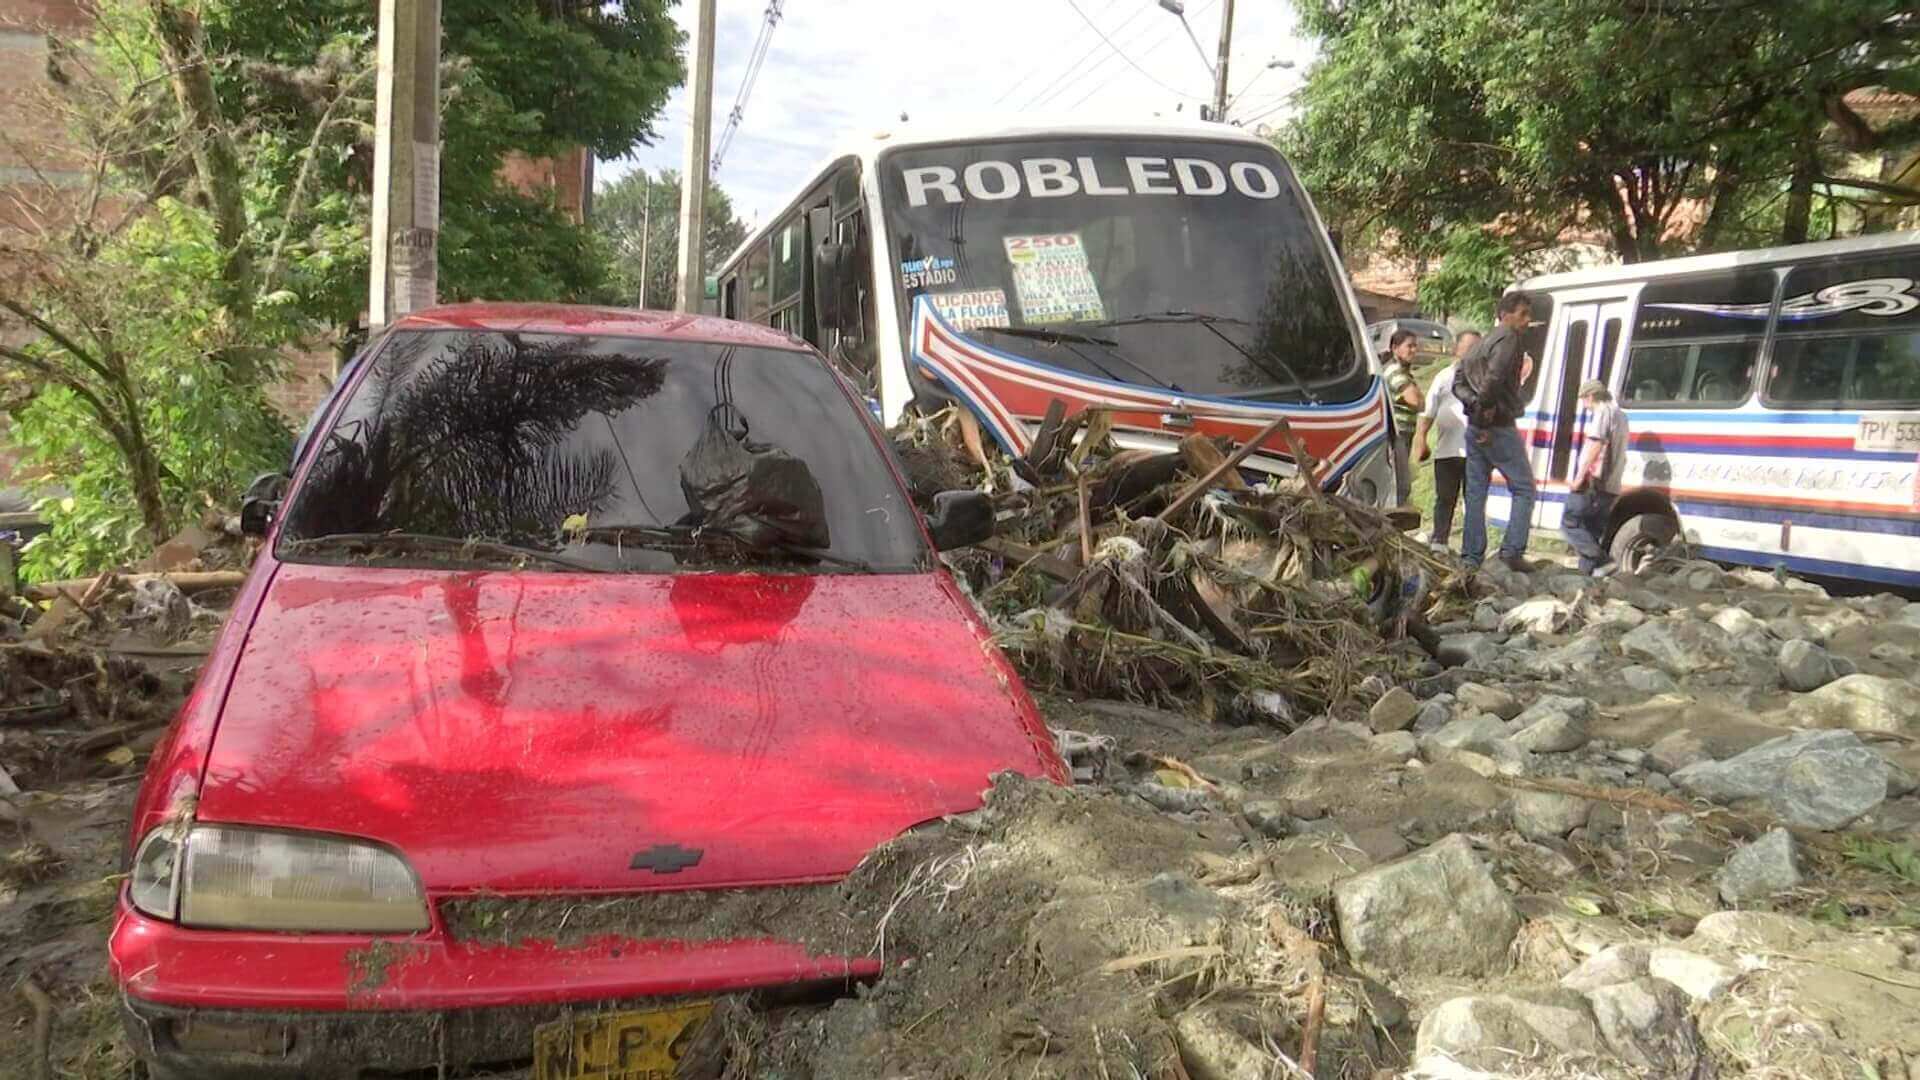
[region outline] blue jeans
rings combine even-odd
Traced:
[[[1562,536],[1578,553],[1580,571],[1589,572],[1611,559],[1601,544],[1617,495],[1589,487],[1569,493],[1563,513]]]
[[[1501,473],[1511,494],[1511,511],[1501,551],[1502,557],[1522,557],[1527,547],[1536,491],[1525,442],[1513,426],[1483,429],[1470,427],[1467,433],[1466,489],[1463,528],[1462,559],[1470,565],[1477,565],[1484,559],[1487,540],[1486,505],[1492,474],[1496,469]]]

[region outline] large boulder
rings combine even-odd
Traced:
[[[1404,688],[1395,687],[1382,696],[1369,711],[1368,721],[1370,727],[1375,733],[1398,732],[1410,727],[1420,710],[1420,702]]]
[[[1888,768],[1884,760],[1849,731],[1805,731],[1773,739],[1725,761],[1700,761],[1672,773],[1673,782],[1690,794],[1723,802],[1761,798],[1775,816],[1790,825],[1823,830],[1840,829],[1878,806],[1887,796]]]
[[[1915,692],[1913,684],[1900,680],[1864,674],[1851,674],[1826,684],[1814,692],[1794,699],[1789,706],[1789,715],[1796,723],[1809,726],[1920,735],[1920,695]]]
[[[1760,838],[1737,849],[1714,877],[1720,898],[1730,905],[1764,899],[1797,887],[1803,882],[1798,851],[1791,833],[1776,827]]]
[[[1518,730],[1514,741],[1528,751],[1544,753],[1568,752],[1584,746],[1588,740],[1588,723],[1594,715],[1593,703],[1583,698],[1549,695],[1537,700],[1515,719],[1514,725]]]
[[[1620,642],[1621,649],[1628,657],[1649,663],[1677,677],[1681,677],[1724,666],[1730,659],[1731,642],[1727,634],[1717,626],[1699,619],[1684,617],[1647,623],[1625,635]]]
[[[1505,1075],[1528,1061],[1543,1062],[1563,1055],[1600,1055],[1607,1052],[1587,1000],[1577,992],[1558,987],[1466,996],[1447,1000],[1430,1011],[1418,1028],[1415,1061],[1445,1058],[1470,1068],[1486,1070]]]
[[[1415,974],[1477,976],[1503,972],[1508,965],[1508,950],[1521,923],[1521,915],[1464,836],[1454,833],[1426,849],[1347,879],[1334,886],[1334,901],[1342,942],[1359,969],[1383,978]]]
[[[1643,978],[1593,990],[1586,995],[1601,1039],[1612,1052],[1627,1063],[1662,1077],[1693,1077],[1702,1062],[1702,1042],[1692,1019],[1689,997],[1672,984],[1655,978]]]
[[[1505,690],[1472,682],[1460,684],[1453,694],[1469,715],[1475,713],[1490,713],[1504,720],[1512,720],[1522,713],[1522,704],[1513,694]]]
[[[1783,643],[1777,653],[1777,662],[1783,683],[1791,690],[1802,693],[1815,691],[1833,681],[1837,676],[1832,657],[1824,647],[1809,641],[1790,640]]]

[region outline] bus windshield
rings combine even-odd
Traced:
[[[1095,377],[1193,394],[1286,402],[1329,403],[1355,400],[1366,393],[1372,377],[1317,225],[1285,162],[1272,149],[1250,143],[1085,136],[906,148],[883,156],[880,167],[888,226],[903,297],[900,333],[907,334],[921,298],[953,327],[994,348]]]

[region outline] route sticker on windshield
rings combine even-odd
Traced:
[[[902,261],[900,265],[903,287],[910,290],[949,285],[957,282],[958,276],[954,259],[929,256],[921,259]]]
[[[941,318],[957,330],[964,332],[984,327],[1006,327],[1010,325],[1006,294],[1002,289],[986,289],[929,294],[928,298]]]
[[[1104,320],[1106,315],[1081,237],[1076,233],[1027,236],[1010,236],[1003,238],[1024,322],[1031,324]]]

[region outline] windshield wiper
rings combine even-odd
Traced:
[[[508,543],[474,538],[458,538],[400,531],[385,532],[337,533],[287,541],[288,548],[303,552],[336,545],[359,548],[388,547],[407,549],[485,554],[504,559],[529,559],[585,573],[607,573],[606,568],[574,560],[560,554]]]
[[[1129,359],[1119,351],[1119,343],[1111,339],[1072,332],[1033,327],[1008,327],[987,326],[974,328],[972,334],[984,330],[1016,337],[1047,341],[1064,345],[1077,356],[1113,381],[1124,383],[1128,381],[1081,350],[1072,348],[1075,343],[1096,345],[1108,349],[1112,358],[1141,375],[1152,385],[1179,392],[1178,385],[1167,381]]]
[[[819,549],[778,540],[764,545],[755,544],[736,533],[728,530],[686,525],[595,525],[568,535],[588,541],[619,544],[631,541],[638,547],[655,549],[692,548],[719,542],[746,553],[781,553],[864,571],[875,570],[871,563],[841,556]]]
[[[1257,369],[1271,377],[1277,373],[1251,350],[1236,341],[1219,328],[1220,324],[1251,327],[1253,324],[1246,320],[1231,316],[1184,310],[1173,310],[1164,312],[1144,314],[1097,324],[1104,327],[1176,323],[1189,323],[1201,325],[1232,348]],[[1312,404],[1321,404],[1321,400],[1287,363],[1276,354],[1269,357],[1286,379]]]

